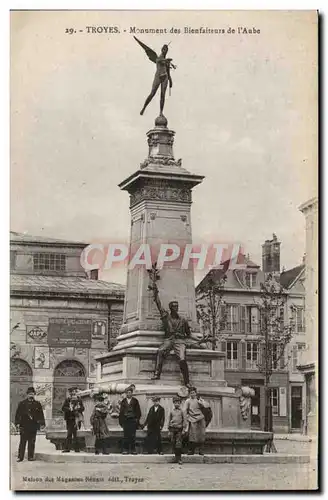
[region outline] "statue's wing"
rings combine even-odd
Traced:
[[[157,55],[155,51],[150,48],[142,42],[139,40],[134,36],[134,38],[145,51],[148,57],[152,62],[156,63],[157,57]]]

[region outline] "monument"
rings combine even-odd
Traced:
[[[189,383],[197,387],[198,394],[210,404],[213,416],[208,428],[204,453],[239,454],[262,453],[264,446],[271,437],[270,433],[250,430],[250,399],[252,392],[249,388],[236,390],[228,386],[224,378],[225,353],[199,348],[199,328],[196,317],[194,270],[189,258],[192,254],[191,208],[192,202],[192,190],[201,183],[204,177],[190,172],[174,157],[173,148],[175,132],[168,128],[168,122],[163,113],[166,85],[170,78],[169,71],[172,59],[166,59],[167,45],[163,48],[160,56],[137,40],[145,49],[149,58],[156,63],[157,69],[152,92],[145,102],[142,114],[161,84],[160,114],[155,120],[154,127],[147,132],[148,154],[137,170],[119,184],[120,188],[129,194],[131,219],[130,236],[130,247],[123,321],[116,345],[112,351],[97,357],[97,387],[91,391],[84,391],[85,425],[87,431],[83,431],[87,448],[92,449],[94,439],[90,431],[90,417],[93,407],[92,392],[99,390],[107,391],[114,403],[127,386],[133,383],[136,387],[135,394],[141,404],[142,420],[146,417],[153,396],[160,396],[167,417],[172,406],[172,397],[178,394],[182,397],[187,397]],[[163,248],[178,248],[187,260],[187,265],[182,265],[181,259],[172,260],[157,268],[157,260],[163,259]],[[122,432],[113,413],[109,425],[113,448],[118,451]],[[163,433],[164,451],[169,450],[166,422]],[[145,433],[138,430],[137,443],[141,452]],[[60,448],[60,438],[49,432],[48,437]]]

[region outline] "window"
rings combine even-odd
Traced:
[[[44,253],[37,253],[33,255],[33,266],[35,271],[62,271],[66,270],[66,256],[62,254]]]
[[[298,345],[293,345],[292,350],[292,371],[294,372],[298,372],[297,366],[300,364],[301,360],[301,352],[305,349],[306,345],[304,344],[296,344]]]
[[[296,332],[304,332],[304,309],[301,307],[297,307],[296,310]]]
[[[277,388],[271,388],[271,399],[272,415],[274,416],[278,416],[279,414],[279,389]]]
[[[238,315],[239,306],[235,305],[227,305],[226,308],[227,313],[226,318],[226,330],[232,332],[240,331],[239,330],[239,313]]]
[[[12,250],[10,250],[10,268],[11,270],[15,269],[16,265],[16,252]]]
[[[237,369],[238,367],[238,343],[236,342],[227,342],[226,347],[226,368],[231,369]]]
[[[257,306],[246,306],[246,333],[253,333],[255,334],[260,333],[260,324],[259,320],[260,312]]]
[[[246,347],[246,369],[256,370],[258,369],[259,355],[259,344],[257,343],[251,342],[247,342]]]
[[[276,343],[270,343],[270,347],[269,348],[271,349],[272,361],[272,367],[273,369],[277,369],[278,367],[278,347]]]
[[[246,272],[245,281],[246,286],[250,288],[255,287],[256,285],[256,273],[254,273]]]

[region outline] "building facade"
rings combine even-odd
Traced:
[[[252,401],[251,419],[253,429],[264,429],[265,409],[264,374],[259,371],[258,364],[262,358],[264,349],[264,340],[261,331],[261,322],[259,306],[260,300],[260,283],[264,281],[267,273],[273,274],[279,280],[284,289],[284,305],[283,316],[285,324],[291,321],[295,324],[295,332],[290,343],[286,348],[284,356],[274,366],[270,382],[271,392],[271,401],[273,412],[273,428],[275,432],[282,433],[292,431],[301,432],[304,418],[304,404],[303,377],[296,367],[299,360],[300,351],[305,348],[304,319],[304,265],[280,273],[280,243],[274,234],[272,240],[267,240],[262,247],[262,268],[247,257],[243,257],[244,268],[240,269],[229,269],[225,272],[226,278],[223,293],[223,298],[225,305],[225,325],[219,336],[220,341],[218,347],[226,353],[225,378],[230,386],[236,387],[246,385],[252,387],[256,393]],[[215,269],[210,271],[196,288],[196,296],[205,285],[208,280],[220,281],[225,271]]]
[[[114,345],[122,320],[124,296],[124,286],[99,280],[97,271],[92,271],[87,275],[80,262],[81,253],[86,244],[30,236],[12,232],[10,243],[11,288],[10,293],[10,324],[11,348],[10,359],[11,381],[10,385],[11,397],[11,422],[13,421],[18,402],[25,397],[27,386],[33,385],[44,408],[47,426],[63,425],[61,407],[68,388],[74,385],[83,390],[96,382],[96,367],[95,356],[109,350]]]
[[[318,371],[318,198],[313,198],[300,206],[300,211],[304,214],[306,223],[306,246],[305,263],[306,267],[305,278],[306,287],[305,304],[305,320],[306,328],[307,348],[302,355],[298,366],[300,373],[305,376],[304,390],[306,395],[305,402],[305,433],[316,436],[318,431],[317,412],[318,379],[317,375]]]

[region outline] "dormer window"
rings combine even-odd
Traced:
[[[35,253],[33,256],[33,265],[34,271],[66,271],[66,255],[54,253],[48,253]]]
[[[254,273],[246,272],[245,281],[246,286],[250,288],[252,288],[256,286],[256,273]]]

